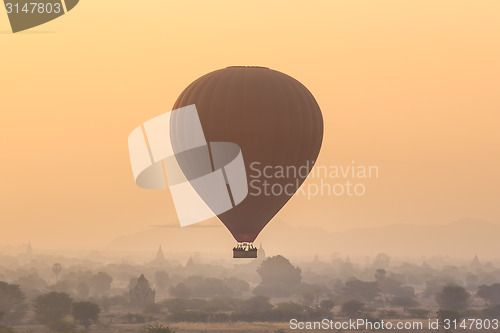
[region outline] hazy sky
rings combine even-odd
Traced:
[[[284,72],[298,79],[314,94],[323,112],[325,124],[325,138],[318,163],[325,165],[367,164],[379,166],[379,178],[365,181],[366,193],[363,197],[296,197],[280,212],[279,218],[295,225],[315,225],[331,230],[396,223],[445,223],[469,216],[500,223],[500,153],[500,36],[500,1],[374,1],[368,0],[350,1],[150,1],[85,0],[67,15],[25,33],[9,34],[8,16],[0,12],[0,244],[14,244],[30,240],[40,246],[97,246],[118,235],[143,229],[152,224],[174,223],[175,215],[169,192],[142,190],[134,184],[129,163],[127,137],[131,130],[146,120],[170,110],[180,92],[191,82],[207,72],[232,65],[261,65]]]

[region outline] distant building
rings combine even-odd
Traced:
[[[257,263],[261,262],[265,260],[266,260],[266,251],[262,246],[262,242],[261,242],[257,251],[257,259],[255,259]]]
[[[148,281],[143,274],[142,274],[137,281],[136,285],[130,291],[130,301],[132,305],[141,306],[155,302],[155,292],[150,286]]]
[[[190,256],[186,264],[186,268],[194,268],[196,265],[194,261],[191,256]]]
[[[343,272],[353,272],[354,268],[354,266],[351,261],[349,256],[347,256],[344,262],[341,263],[339,269]]]
[[[478,258],[477,254],[476,254],[473,259],[469,265],[470,268],[474,270],[476,270],[481,269],[483,265],[480,262]]]
[[[261,242],[257,253],[259,260],[265,260],[266,258],[266,253],[264,249],[263,250],[262,242]]]
[[[31,244],[31,242],[29,241],[26,253],[26,256],[28,260],[31,260],[33,256],[33,252]]]
[[[26,252],[25,253],[21,253],[19,257],[20,263],[23,264],[27,265],[32,264],[34,258],[33,257],[33,251],[30,240],[26,248]]]
[[[157,252],[156,256],[154,260],[150,262],[150,264],[158,266],[162,266],[166,264],[167,262],[167,260],[165,258],[161,245],[159,245],[159,248]]]

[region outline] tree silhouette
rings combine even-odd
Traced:
[[[341,311],[344,314],[352,318],[354,318],[360,315],[364,309],[364,303],[361,302],[357,300],[351,300],[342,304]]]
[[[113,278],[106,273],[104,272],[99,272],[91,277],[89,282],[90,286],[93,290],[95,295],[106,295],[108,292],[110,288]]]
[[[18,277],[14,282],[14,284],[19,285],[23,292],[26,294],[27,298],[34,298],[40,294],[39,290],[44,290],[47,286],[46,281],[39,277],[36,272],[32,272],[32,273]]]
[[[278,255],[273,257],[268,258],[262,262],[257,271],[260,276],[262,281],[253,291],[254,294],[274,297],[285,297],[294,295],[300,292],[300,285],[302,278],[301,269],[292,265],[289,260],[282,256]]]
[[[39,296],[34,300],[33,305],[37,321],[43,324],[48,324],[52,322],[60,321],[70,314],[71,310],[72,300],[69,295],[65,293],[55,292],[44,294]]]
[[[375,274],[376,283],[381,293],[386,294],[395,295],[393,296],[399,295],[403,292],[402,288],[402,282],[392,276],[387,276],[386,270],[382,269],[378,269]]]
[[[56,282],[58,281],[58,277],[62,270],[62,265],[59,263],[54,263],[52,267],[52,271],[55,275],[56,277]]]
[[[72,314],[74,319],[76,323],[83,325],[87,330],[92,323],[97,323],[100,311],[99,306],[91,302],[85,301],[83,302],[78,302],[73,304],[72,310]]]
[[[301,273],[301,269],[292,265],[289,260],[279,254],[278,256],[271,257],[264,260],[260,266],[257,271],[261,278],[263,283],[285,283],[291,285],[296,285],[300,283],[302,279]]]
[[[476,294],[477,296],[482,298],[489,304],[500,304],[500,283],[495,283],[491,285],[483,285],[479,286]]]
[[[375,278],[377,281],[385,278],[386,276],[386,270],[384,269],[376,269],[375,276]]]
[[[355,278],[351,278],[353,279],[347,280],[343,289],[343,293],[346,298],[350,298],[352,299],[370,301],[374,299],[378,294],[379,290],[376,282],[365,282]]]
[[[470,296],[466,289],[460,286],[454,285],[446,285],[441,292],[436,295],[436,300],[439,305],[442,309],[453,310],[463,310],[467,308]]]
[[[205,298],[210,297],[229,297],[233,296],[233,290],[226,285],[223,280],[215,278],[202,279],[202,283],[192,287],[194,293],[197,297],[201,297]]]
[[[248,282],[244,280],[235,277],[231,277],[225,280],[225,282],[227,286],[236,292],[240,293],[249,291],[250,286]]]
[[[264,296],[255,296],[244,301],[242,305],[242,310],[247,312],[266,311],[270,311],[273,307],[273,305],[269,302],[269,298]]]
[[[320,302],[320,307],[326,310],[331,311],[335,305],[334,301],[333,301],[329,299],[325,299]]]
[[[0,313],[2,318],[3,316],[3,321],[9,324],[14,324],[21,320],[26,313],[27,308],[27,304],[25,302],[25,296],[18,285],[10,284],[4,282],[0,282]],[[1,317],[0,321],[2,321]]]

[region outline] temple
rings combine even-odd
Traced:
[[[155,292],[150,286],[148,281],[142,273],[137,282],[135,287],[130,290],[130,301],[132,305],[141,306],[148,304],[155,303]]]

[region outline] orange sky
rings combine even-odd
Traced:
[[[194,79],[212,70],[233,65],[261,65],[284,72],[296,78],[309,88],[322,108],[325,122],[325,136],[319,163],[324,165],[369,164],[379,166],[380,178],[366,182],[367,194],[361,198],[295,197],[278,216],[295,225],[315,225],[330,230],[395,223],[447,223],[463,217],[476,217],[500,223],[500,157],[500,36],[500,1],[350,1],[154,1],[148,2],[83,0],[74,10],[59,19],[24,33],[10,35],[7,14],[0,14],[0,222],[0,245],[31,241],[42,246],[100,246],[119,234],[141,230],[152,224],[173,223],[176,217],[168,192],[143,190],[134,185],[129,163],[127,137],[130,131],[143,122],[170,109],[179,93]]]

